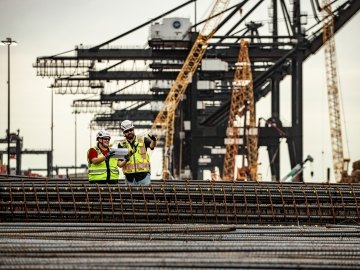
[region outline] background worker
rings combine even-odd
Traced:
[[[110,151],[109,146],[111,137],[109,133],[105,130],[101,130],[96,134],[97,145],[89,149],[87,154],[88,164],[88,178],[90,183],[118,183],[119,175],[119,171],[118,167],[123,166],[126,162],[126,160],[120,160],[117,158],[113,157],[115,153],[114,151]]]
[[[148,137],[139,137],[135,135],[133,122],[129,120],[124,120],[120,126],[124,136],[125,136],[125,140],[121,141],[118,147],[128,148],[129,152],[134,153],[132,156],[127,156],[123,164],[121,164],[122,169],[125,176],[125,179],[128,184],[137,185],[148,185],[151,183],[150,162],[150,157],[147,151],[149,147],[152,151],[156,146],[156,137],[149,134]]]

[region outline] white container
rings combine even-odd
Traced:
[[[172,18],[164,18],[161,23],[157,22],[151,25],[150,28],[150,40],[155,39],[168,40],[166,41],[177,40],[184,40],[188,41],[189,39],[188,31],[190,30],[191,26],[190,19],[186,18],[183,18],[176,17]]]
[[[197,83],[197,89],[200,90],[214,90],[215,88],[215,83],[214,81],[200,80]]]
[[[223,61],[220,59],[215,58],[213,59],[203,59],[201,63],[201,70],[206,71],[228,71],[228,63]]]

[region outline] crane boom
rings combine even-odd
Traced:
[[[240,133],[240,129],[239,125],[236,125],[236,117],[244,115],[249,120],[249,124],[245,124],[243,131],[244,145],[246,145],[247,159],[248,167],[244,166],[245,161],[243,158],[243,166],[240,170],[242,176],[242,180],[249,178],[252,180],[257,180],[257,159],[258,155],[257,151],[257,130],[255,124],[255,108],[253,92],[253,83],[251,69],[251,64],[249,59],[248,46],[248,42],[245,40],[240,40],[240,49],[234,77],[232,87],[232,92],[229,119],[227,131],[226,148],[226,152],[224,157],[223,180],[234,180],[235,161],[238,150]]]
[[[174,138],[174,129],[175,111],[188,85],[191,81],[193,75],[196,71],[199,64],[203,57],[207,48],[208,40],[213,36],[220,21],[222,13],[227,7],[230,1],[231,0],[217,0],[214,5],[208,18],[194,43],[192,48],[185,61],[176,79],[173,83],[165,100],[163,106],[157,115],[150,130],[160,139],[162,131],[165,130],[165,138],[163,168],[163,178],[167,180],[171,177],[170,170],[170,166],[171,150]]]
[[[323,40],[325,53],[326,71],[327,91],[330,126],[330,130],[332,150],[333,165],[336,183],[340,181],[342,173],[344,169],[344,161],[343,146],[341,122],[340,108],[340,104],[336,59],[336,50],[334,36],[334,19],[333,14],[329,0],[323,0],[323,7],[324,16],[323,25]]]

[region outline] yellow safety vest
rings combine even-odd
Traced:
[[[88,158],[88,173],[89,181],[96,181],[101,180],[106,181],[107,179],[107,168],[105,160],[97,164],[92,163]],[[110,158],[109,160],[110,176],[109,180],[118,180],[119,178],[118,159],[116,158]],[[98,146],[94,146],[96,147],[92,147],[98,152],[98,157],[100,157],[104,156]],[[89,154],[90,149],[87,153]]]
[[[136,136],[134,144],[137,145],[136,151],[130,158],[130,159],[122,168],[124,174],[134,173],[141,172],[150,172],[150,158],[146,150],[144,139],[143,137],[138,138]],[[133,149],[130,143],[126,140],[120,143],[121,146],[129,149],[129,151]]]

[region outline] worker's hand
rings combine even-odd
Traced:
[[[135,144],[134,142],[134,144],[131,151],[131,155],[135,154],[137,150],[138,144],[139,143]]]
[[[156,142],[157,140],[155,136],[150,134],[148,134],[148,136],[152,141]]]
[[[125,155],[124,158],[127,162],[130,160],[130,156],[129,155]]]
[[[105,159],[108,160],[113,156],[115,155],[115,151],[110,151],[107,155],[106,153]]]

